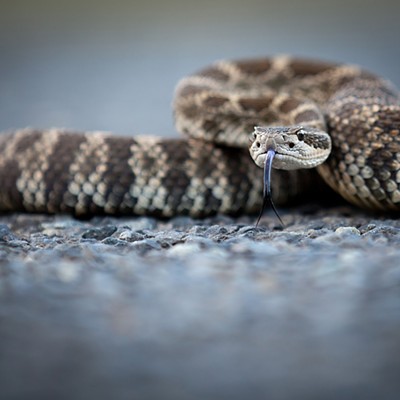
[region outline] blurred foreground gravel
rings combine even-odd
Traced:
[[[80,221],[64,216],[13,214],[0,216],[0,399],[174,399],[398,399],[400,391],[400,221],[366,214],[347,207],[317,211],[311,208],[281,211],[287,228],[280,229],[274,216],[267,213],[258,229],[253,226],[254,217],[233,218],[221,217],[195,221],[184,217],[163,221],[147,218],[96,218],[90,221]]]

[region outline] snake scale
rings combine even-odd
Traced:
[[[362,208],[385,211],[400,211],[400,95],[391,83],[356,66],[280,56],[268,58],[218,62],[182,79],[177,87],[173,104],[177,130],[187,136],[181,139],[146,136],[121,137],[103,132],[76,133],[58,129],[40,130],[26,129],[0,134],[0,210],[56,213],[65,212],[80,216],[100,214],[125,214],[167,217],[182,215],[201,217],[218,213],[236,214],[257,212],[262,205],[263,173],[250,157],[248,147],[259,166],[264,165],[267,143],[273,143],[277,154],[272,166],[289,170],[274,169],[272,179],[274,198],[279,205],[292,201],[307,187],[313,190],[318,184],[316,171],[278,165],[279,142],[288,147],[284,151],[291,156],[299,145],[307,145],[312,150],[325,150],[324,162],[318,161],[317,171],[326,183],[348,201]],[[320,134],[329,133],[330,139],[318,139]],[[269,126],[276,131],[277,138],[272,139]],[[257,162],[258,152],[264,154]]]

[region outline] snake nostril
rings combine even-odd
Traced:
[[[255,142],[256,147],[259,148],[260,148],[261,145],[260,142]]]

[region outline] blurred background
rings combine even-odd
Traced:
[[[217,59],[260,56],[279,53],[292,53],[298,55],[360,64],[387,77],[400,87],[400,25],[399,20],[400,2],[396,0],[221,0],[190,1],[186,0],[130,0],[60,0],[0,1],[0,131],[27,126],[42,128],[55,126],[81,130],[109,130],[124,134],[147,133],[170,136],[176,135],[171,112],[171,103],[174,87],[179,78]]]

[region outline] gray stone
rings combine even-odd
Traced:
[[[341,237],[359,236],[360,235],[360,231],[357,228],[349,226],[347,227],[340,227],[335,230],[335,234]]]
[[[12,241],[18,239],[14,233],[10,230],[8,226],[4,224],[0,224],[0,242],[4,242],[4,243]]]
[[[82,235],[83,240],[84,239],[93,239],[101,241],[102,240],[112,235],[117,229],[118,228],[114,225],[108,225],[101,227],[97,227],[86,230]]]
[[[161,250],[162,248],[161,244],[157,241],[153,239],[146,239],[134,242],[131,244],[131,248],[141,254],[144,254],[151,250]]]
[[[124,229],[119,235],[119,239],[122,240],[130,242],[134,242],[145,239],[145,235],[136,231],[133,231],[129,229]]]
[[[127,246],[127,242],[114,237],[106,237],[105,239],[101,240],[101,243],[116,247],[121,247]]]

